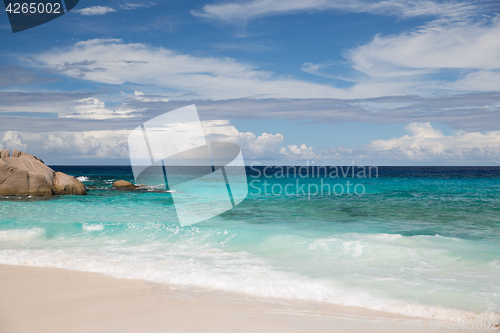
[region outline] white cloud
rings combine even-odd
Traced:
[[[251,65],[239,63],[230,58],[197,57],[184,54],[180,54],[168,49],[151,47],[140,43],[132,43],[128,44],[116,39],[95,39],[79,42],[70,48],[54,50],[34,57],[44,65],[73,77],[111,84],[121,84],[127,82],[156,85],[185,92],[195,93],[203,98],[218,99],[224,99],[246,97],[267,97],[290,98],[321,97],[335,97],[344,98],[361,95],[377,96],[385,89],[383,84],[370,91],[369,87],[360,89],[356,88],[347,91],[329,86],[290,79],[285,77],[278,77],[272,73],[256,69]],[[67,63],[70,58],[72,63]]]
[[[250,132],[240,132],[226,120],[214,120],[212,121],[205,121],[202,123],[204,131],[208,141],[213,142],[230,142],[238,144],[242,150],[245,158],[250,159],[264,159],[275,158],[280,150],[280,146],[284,139],[281,134],[272,134],[264,133],[258,136]]]
[[[168,98],[164,98],[148,97],[142,92],[140,91],[134,91],[134,96],[135,100],[136,100],[144,102],[168,102],[169,100]]]
[[[0,142],[0,147],[4,148],[13,147],[10,149],[16,149],[20,150],[26,148],[26,144],[24,143],[23,142],[22,138],[19,134],[18,132],[12,131],[7,131],[3,136],[1,141]]]
[[[483,133],[479,132],[472,132],[468,133],[460,131],[452,135],[443,135],[441,131],[435,128],[429,123],[410,123],[405,129],[412,134],[401,137],[385,140],[376,140],[371,142],[368,147],[368,151],[378,152],[382,152],[389,158],[394,158],[424,161],[427,160],[465,160],[469,159],[472,161],[479,159],[486,160],[494,160],[500,158],[500,131],[492,131]]]
[[[453,82],[443,84],[443,87],[451,90],[474,91],[500,91],[500,68],[496,70],[481,70],[466,74],[465,76]]]
[[[193,94],[201,99],[213,99],[217,100],[249,97],[256,98],[329,98],[350,99],[402,95],[430,95],[438,91],[458,92],[463,91],[498,91],[498,74],[500,56],[500,16],[487,22],[473,23],[458,23],[428,27],[415,32],[392,36],[376,36],[373,41],[349,51],[345,55],[355,70],[364,73],[355,80],[322,73],[325,68],[333,65],[328,62],[322,64],[304,63],[301,70],[309,73],[333,79],[340,79],[355,82],[350,88],[337,88],[331,85],[312,83],[278,75],[229,58],[201,57],[178,53],[168,49],[152,47],[141,43],[126,43],[118,39],[97,39],[78,42],[69,48],[53,50],[33,57],[41,65],[72,77],[110,84],[121,84],[128,82],[162,87],[179,94],[186,93]]]
[[[314,159],[316,156],[315,152],[313,151],[313,147],[309,147],[305,144],[303,144],[299,146],[295,145],[289,145],[287,148],[283,147],[280,150],[280,154],[297,159],[306,159],[304,160]]]
[[[132,117],[131,113],[139,111],[140,110],[135,110],[119,109],[114,111],[105,108],[105,103],[96,98],[85,98],[87,99],[77,100],[71,108],[73,112],[71,113],[59,113],[58,116],[61,117],[71,118],[90,119],[106,119],[122,117]]]
[[[263,133],[259,136],[249,132],[240,132],[232,125],[228,121],[222,120],[215,120],[213,121],[205,121],[202,123],[208,141],[215,142],[230,142],[238,144],[242,150],[245,159],[250,160],[271,160],[275,161],[284,160],[306,160],[315,158],[315,154],[312,147],[308,147],[305,143],[299,146],[295,145],[290,145],[286,147],[281,146],[284,140],[283,134],[273,134]]]
[[[38,132],[26,132],[12,131],[0,132],[0,148],[16,149],[31,153],[41,158],[48,157],[82,157],[105,158],[128,158],[128,142],[129,130],[103,130],[99,131],[88,131],[76,132],[62,131]],[[279,134],[272,134],[264,133],[258,136],[250,132],[240,132],[227,121],[221,120],[203,121],[203,128],[209,142],[231,142],[239,145],[246,159],[254,159],[265,160],[279,158],[283,136]],[[303,157],[295,151],[292,155],[296,158]]]
[[[268,162],[279,164],[304,164],[308,161],[320,165],[350,165],[353,160],[358,165],[416,165],[420,164],[469,165],[483,165],[500,163],[500,131],[480,132],[457,132],[451,135],[445,135],[429,123],[410,123],[406,128],[410,134],[386,140],[374,140],[363,148],[355,149],[338,148],[324,149],[314,149],[305,144],[282,147],[284,139],[282,135],[264,133],[258,136],[250,132],[240,132],[226,120],[203,121],[203,126],[209,142],[236,142],[242,149],[244,158],[248,161],[259,161],[264,164]],[[101,130],[76,132],[62,131],[40,132],[26,132],[12,131],[0,132],[0,148],[16,149],[33,154],[43,159],[68,158],[100,158],[105,159],[128,158],[128,140],[129,130]]]
[[[76,10],[74,11],[82,15],[89,16],[100,15],[104,15],[111,12],[115,12],[116,10],[112,8],[105,6],[90,6],[92,7],[87,7],[82,9]]]
[[[353,1],[321,0],[252,0],[240,2],[226,2],[206,5],[199,11],[192,12],[195,16],[238,24],[263,16],[293,14],[292,13],[331,10],[357,12],[368,12],[374,14],[393,15],[403,18],[419,16],[427,16],[431,20],[416,30],[389,36],[378,35],[370,42],[347,51],[344,55],[355,71],[347,77],[341,77],[324,71],[331,65],[326,58],[324,63],[318,64],[306,62],[301,66],[301,71],[331,79],[355,82],[354,86],[344,90],[344,95],[350,98],[374,96],[414,94],[430,96],[437,91],[447,91],[454,94],[463,91],[495,91],[499,89],[500,47],[500,16],[492,16],[489,4],[465,2],[438,2],[423,0]]]
[[[134,10],[140,8],[148,8],[155,5],[154,1],[149,3],[129,3],[120,5],[120,9],[121,8],[125,10]]]
[[[338,125],[344,123],[387,124],[395,123],[406,124],[413,122],[429,122],[438,123],[452,129],[473,132],[494,131],[500,129],[500,92],[474,93],[455,95],[437,95],[427,98],[416,96],[396,96],[368,99],[240,99],[215,101],[211,100],[193,100],[189,102],[182,100],[171,100],[167,103],[161,102],[145,102],[137,98],[165,99],[166,95],[147,93],[137,96],[132,92],[123,92],[119,94],[106,94],[43,92],[32,93],[13,91],[0,92],[0,114],[4,118],[0,123],[0,131],[16,130],[21,131],[33,130],[37,131],[41,128],[48,131],[64,128],[79,130],[102,130],[132,128],[143,122],[167,111],[183,107],[195,103],[203,120],[223,119],[231,121],[248,120],[285,119],[295,122],[314,119],[315,123]],[[94,121],[90,118],[68,118],[63,115],[75,113],[75,107],[82,104],[79,100],[98,97],[100,101],[106,100],[105,109],[116,110],[138,111],[125,115],[134,115],[136,118],[116,115],[109,121]]]
[[[395,80],[391,81],[367,80],[345,89],[323,84],[311,83],[278,76],[270,72],[259,70],[248,64],[240,63],[230,58],[200,57],[177,53],[171,50],[153,47],[139,43],[125,43],[117,39],[95,39],[86,41],[78,42],[71,47],[63,49],[56,49],[33,57],[40,64],[72,77],[110,84],[121,84],[129,82],[162,87],[182,93],[194,94],[201,99],[213,99],[218,100],[249,97],[254,98],[337,98],[342,99],[375,97],[413,93],[418,89],[426,91],[430,89],[427,82],[420,82]]]
[[[452,2],[437,2],[426,0],[399,0],[377,1],[365,1],[353,0],[349,1],[341,0],[252,0],[248,1],[229,2],[205,5],[200,11],[190,11],[194,16],[215,20],[220,20],[228,23],[239,24],[245,23],[253,19],[266,16],[289,14],[307,11],[314,11],[335,10],[353,12],[366,12],[374,14],[389,15],[393,15],[405,18],[426,15],[431,15],[450,18],[457,17],[463,17],[471,14],[476,11],[474,6],[466,3]]]
[[[119,39],[96,39],[78,42],[69,48],[57,49],[32,57],[41,65],[72,77],[110,84],[122,84],[128,82],[162,87],[180,95],[186,93],[199,98],[221,100],[239,98],[328,98],[350,99],[402,95],[420,95],[429,96],[440,90],[455,93],[466,91],[494,91],[500,89],[499,72],[500,64],[500,16],[474,22],[466,18],[477,11],[470,9],[470,13],[464,14],[465,19],[447,20],[440,18],[415,31],[393,36],[376,36],[371,42],[348,51],[344,55],[352,67],[355,80],[328,74],[322,71],[335,64],[328,61],[318,64],[305,62],[301,69],[308,73],[336,80],[340,79],[353,82],[352,87],[338,88],[332,85],[307,82],[277,75],[268,71],[261,70],[250,64],[242,63],[230,58],[204,57],[178,53],[172,50],[154,47],[140,43],[126,43]],[[463,4],[447,3],[436,4],[428,1],[401,1],[392,0],[384,2],[384,7],[404,8],[413,15],[443,11],[439,16],[458,17],[457,13],[469,7]],[[271,1],[268,5],[286,8],[290,6],[336,6],[345,2],[314,0],[303,2],[291,1],[287,2]],[[266,0],[256,0],[243,3],[229,3],[219,6],[255,6],[259,8]],[[136,95],[136,100],[151,101],[157,98]],[[383,6],[378,3],[370,2],[370,6]],[[359,5],[359,2],[350,2],[349,6]],[[220,5],[206,5],[215,8]]]
[[[74,132],[65,131],[43,132],[26,132],[8,131],[0,134],[0,147],[6,148],[11,150],[16,149],[30,153],[42,158],[66,157],[95,158],[119,158],[128,157],[127,146],[127,140],[129,131],[123,130],[121,131],[96,131]]]
[[[331,75],[321,72],[325,69],[334,65],[334,63],[327,63],[317,64],[308,62],[302,64],[301,69],[303,71],[310,74],[324,77],[339,80],[354,82],[356,82],[355,80],[347,79],[337,75]]]
[[[436,69],[474,69],[491,70],[500,68],[500,17],[495,17],[489,22],[447,24],[428,27],[415,32],[392,36],[376,36],[373,41],[350,51],[346,56],[352,62],[355,69],[371,76],[380,77],[387,77],[435,73]]]

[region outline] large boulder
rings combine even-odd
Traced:
[[[43,161],[32,155],[15,150],[14,149],[10,157],[8,149],[0,150],[0,196],[43,196],[65,194],[76,194],[85,195],[86,191],[84,185],[74,177],[53,170],[44,164]]]

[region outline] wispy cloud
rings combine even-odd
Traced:
[[[281,76],[272,72],[261,70],[250,64],[242,63],[230,58],[201,57],[178,53],[172,50],[154,47],[139,43],[126,43],[117,39],[95,39],[76,43],[70,47],[62,49],[56,49],[33,57],[38,65],[72,77],[103,83],[118,85],[127,82],[158,86],[184,93],[194,93],[202,98],[221,99],[228,99],[249,97],[260,98],[365,98],[412,93],[416,94],[429,92],[439,86],[441,90],[443,82],[414,78],[396,78],[391,80],[367,78],[348,88],[338,88],[332,85],[314,83]]]
[[[327,68],[335,65],[334,63],[326,62],[327,63],[318,64],[307,62],[309,63],[304,63],[301,67],[302,71],[310,74],[324,77],[337,80],[340,80],[352,82],[360,82],[359,80],[349,79],[343,77],[339,75],[332,75],[324,73],[323,71]]]
[[[251,0],[240,2],[229,2],[205,5],[201,10],[195,10],[190,12],[195,16],[213,20],[217,20],[233,24],[243,24],[253,19],[266,16],[290,14],[297,12],[335,10],[351,12],[366,12],[374,14],[398,16],[404,18],[419,16],[431,16],[446,17],[450,18],[467,16],[476,11],[476,7],[470,3],[450,2],[437,2],[426,0],[405,0],[371,1],[353,0],[351,1],[339,0]]]
[[[354,69],[371,76],[380,77],[393,77],[434,73],[440,69],[452,69],[491,70],[500,68],[500,16],[495,16],[491,20],[485,19],[475,23],[471,22],[441,25],[395,36],[376,36],[373,41],[347,52],[346,57],[352,62]]]
[[[441,22],[434,21],[413,31],[406,32],[396,35],[376,35],[372,41],[347,51],[343,55],[353,70],[345,77],[330,74],[332,63],[326,61],[322,63],[303,63],[301,70],[311,74],[336,80],[343,80],[356,83],[353,89],[369,86],[376,90],[377,85],[384,85],[387,95],[408,94],[430,95],[437,92],[456,93],[472,91],[500,91],[500,20],[500,16],[484,17],[478,21],[468,20],[456,22]],[[391,88],[393,93],[387,93]]]
[[[152,47],[141,43],[125,43],[120,40],[113,39],[107,40],[96,39],[76,43],[72,47],[64,49],[57,49],[34,57],[38,63],[69,76],[109,84],[121,84],[127,82],[154,85],[189,93],[195,93],[204,98],[219,99],[250,97],[318,97],[349,96],[346,91],[331,86],[306,82],[285,77],[280,77],[270,72],[260,70],[249,64],[240,63],[230,58],[201,57],[178,53],[168,49]],[[373,93],[379,94],[381,86]],[[67,60],[71,59],[72,63],[68,65]],[[354,90],[350,95],[357,94]]]
[[[155,5],[157,3],[151,2],[147,3],[147,2],[143,3],[129,3],[120,5],[120,8],[126,10],[134,10],[140,8],[148,8]]]
[[[413,122],[430,122],[442,124],[452,129],[470,132],[494,131],[500,129],[500,92],[476,93],[448,96],[423,97],[415,96],[397,96],[366,99],[254,99],[248,98],[216,101],[210,100],[175,100],[175,96],[134,93],[122,95],[103,95],[87,93],[56,93],[52,92],[34,93],[9,91],[0,93],[0,131],[14,130],[21,131],[38,130],[52,131],[61,128],[78,131],[91,130],[131,129],[146,120],[171,110],[195,103],[203,120],[225,119],[230,121],[245,120],[284,119],[296,122],[309,122],[314,119],[315,123],[340,125],[346,123],[391,124],[407,124]],[[104,105],[103,100],[114,101],[109,105]],[[79,118],[66,117],[71,115]],[[102,120],[96,121],[100,116]]]
[[[104,15],[111,12],[115,12],[116,10],[110,7],[106,6],[90,6],[92,7],[88,7],[76,10],[74,11],[82,15],[89,16],[100,15]]]
[[[366,98],[408,94],[429,95],[438,91],[450,93],[473,91],[491,91],[500,90],[500,38],[500,17],[485,18],[477,22],[471,21],[428,26],[413,32],[392,36],[377,35],[372,41],[345,52],[346,64],[353,69],[352,75],[342,77],[324,72],[332,63],[326,61],[320,64],[304,63],[301,69],[306,72],[335,80],[328,84],[320,84],[278,75],[272,72],[261,70],[253,65],[226,58],[194,56],[138,43],[126,43],[118,39],[97,39],[79,42],[68,48],[56,49],[33,57],[43,65],[72,77],[110,84],[120,84],[127,82],[159,86],[185,93],[193,93],[204,98],[219,99],[228,99],[249,97],[260,98]],[[354,82],[349,88],[339,88],[337,79]]]

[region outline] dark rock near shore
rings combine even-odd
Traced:
[[[74,177],[53,170],[44,164],[42,160],[32,155],[15,150],[13,150],[10,157],[8,148],[0,151],[0,196],[47,196],[63,194],[70,194],[85,195],[86,191],[84,185]]]

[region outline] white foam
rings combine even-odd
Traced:
[[[202,227],[181,228],[177,225],[130,223],[125,230],[119,227],[117,235],[112,224],[87,223],[82,225],[83,231],[92,232],[108,229],[108,233],[86,234],[84,245],[78,237],[51,238],[46,247],[29,248],[21,241],[18,247],[0,250],[0,264],[52,267],[101,273],[119,278],[138,279],[187,287],[211,288],[222,291],[262,297],[309,300],[349,306],[355,306],[412,316],[440,319],[492,319],[500,316],[486,309],[499,312],[498,294],[499,290],[491,280],[497,275],[498,263],[494,261],[489,267],[481,276],[440,274],[456,267],[455,253],[443,251],[442,244],[449,244],[445,237],[437,239],[433,236],[422,238],[383,234],[376,235],[352,233],[313,239],[289,234],[265,234],[244,247],[228,241],[238,234],[234,229],[210,229]],[[43,229],[9,230],[8,239],[15,239],[17,233],[24,235],[21,239],[37,236]],[[441,296],[421,296],[441,286]],[[460,248],[469,246],[467,241],[462,241]],[[409,292],[419,293],[418,299]],[[287,257],[293,257],[293,261],[287,262]],[[374,285],[368,281],[378,281]],[[361,274],[362,280],[356,280]]]
[[[355,258],[359,257],[362,253],[363,245],[361,245],[360,241],[351,241],[349,242],[347,241],[343,243],[343,252],[344,254],[348,253],[352,253],[352,256]]]
[[[86,176],[80,176],[76,178],[78,179],[76,180],[79,180],[81,182],[88,182],[89,180],[90,179]]]
[[[370,236],[376,239],[385,240],[394,241],[404,236],[400,235],[401,234],[387,234],[384,233],[380,234],[375,234]]]
[[[82,225],[83,230],[88,232],[91,231],[100,231],[104,229],[104,225],[100,224],[98,224],[84,225],[86,224]]]
[[[197,253],[175,250],[165,255],[155,252],[160,257],[153,261],[149,256],[151,247],[128,247],[129,254],[114,252],[109,248],[105,251],[82,249],[71,249],[52,251],[47,249],[27,250],[0,250],[0,263],[5,264],[63,268],[73,270],[96,272],[119,278],[138,279],[161,283],[207,288],[261,297],[310,300],[348,306],[355,306],[418,317],[447,320],[452,319],[491,319],[500,318],[499,314],[489,311],[478,313],[462,310],[421,304],[402,300],[378,297],[364,291],[338,287],[328,281],[312,278],[296,273],[277,270],[260,259],[243,252],[229,253],[214,249],[199,249]],[[218,259],[225,264],[215,265],[205,258]]]
[[[40,228],[34,228],[32,229],[24,229],[4,230],[0,231],[0,241],[11,242],[24,241],[28,241],[33,239],[39,236],[44,233],[44,229]]]

